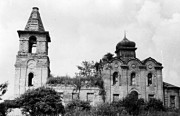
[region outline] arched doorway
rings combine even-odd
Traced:
[[[136,99],[138,99],[138,92],[136,91],[131,91],[130,95],[134,97]]]

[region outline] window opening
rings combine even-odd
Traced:
[[[94,93],[87,93],[87,101],[92,102],[94,101]]]
[[[136,74],[134,73],[132,73],[131,76],[131,82],[130,80],[131,84],[130,82],[131,85],[135,85],[135,78]]]
[[[31,36],[29,39],[29,53],[36,53],[37,45],[37,40],[35,36]]]
[[[33,73],[29,73],[28,78],[28,86],[33,86],[32,79],[33,81],[34,74]]]
[[[170,96],[170,106],[171,108],[175,108],[175,96]]]
[[[150,94],[149,93],[148,98],[149,101],[154,98],[154,94]]]
[[[148,75],[148,86],[152,85],[152,74],[150,72]]]
[[[114,72],[113,75],[113,85],[115,85],[118,81],[118,72]]]
[[[78,99],[78,93],[72,93],[72,98],[73,100]]]
[[[113,101],[118,101],[119,99],[119,94],[113,94]]]

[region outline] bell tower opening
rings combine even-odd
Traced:
[[[29,53],[36,53],[37,45],[37,40],[35,36],[31,36],[29,39]]]

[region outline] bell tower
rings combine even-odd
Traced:
[[[19,49],[18,53],[16,57],[15,68],[15,83],[14,87],[15,91],[14,90],[15,94],[16,97],[25,92],[26,90],[39,87],[44,85],[45,84],[50,73],[50,63],[48,55],[48,44],[51,40],[50,39],[49,32],[44,29],[41,19],[40,15],[39,10],[37,7],[33,7],[33,8],[28,21],[24,30],[19,30],[17,31],[19,36]]]

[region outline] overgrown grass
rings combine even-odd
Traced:
[[[73,78],[66,76],[58,76],[56,77],[50,77],[47,82],[47,84],[51,84],[51,85],[55,86],[59,84],[60,85],[73,85],[78,81],[83,85],[81,86],[92,87],[97,87],[102,88],[104,87],[104,83],[101,77],[97,76],[82,77],[78,76],[77,76]]]
[[[129,95],[123,99],[116,102],[108,103],[103,103],[93,107],[91,107],[87,101],[76,100],[69,103],[67,105],[65,108],[66,114],[65,112],[65,116],[180,116],[180,109],[172,109],[166,108],[163,106],[161,101],[157,99],[152,99],[146,103],[142,98],[140,99],[135,100],[133,96]]]
[[[122,110],[122,112],[116,113],[114,113],[110,112],[105,115],[103,113],[101,114],[102,113],[97,113],[97,109],[95,108],[90,109],[92,110],[86,111],[81,111],[77,109],[76,109],[70,113],[68,112],[63,116],[132,116],[134,115],[130,115],[126,112]],[[137,115],[138,116],[180,116],[180,113],[179,112],[171,111],[146,111]]]

